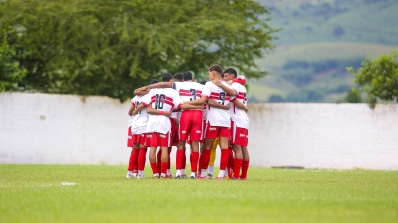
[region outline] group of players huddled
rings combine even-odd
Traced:
[[[236,179],[246,180],[249,165],[248,138],[249,119],[247,115],[247,92],[245,86],[246,80],[244,76],[238,75],[234,68],[229,68],[223,71],[221,65],[212,65],[208,70],[210,81],[195,82],[191,72],[172,75],[168,73],[162,74],[162,83],[152,79],[150,85],[135,89],[135,96],[131,101],[132,103],[128,113],[131,117],[128,130],[128,147],[132,147],[126,178],[143,178],[146,159],[147,150],[149,146],[149,161],[155,178],[172,178],[170,167],[170,155],[172,146],[177,146],[176,157],[176,179],[187,178],[185,170],[186,162],[186,143],[190,144],[190,151],[191,179],[211,179],[213,175],[214,156],[218,144],[221,149],[220,170],[215,180]]]

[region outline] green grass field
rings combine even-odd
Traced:
[[[0,179],[0,222],[202,222],[355,222],[398,222],[398,171],[333,170],[294,170],[253,168],[249,170],[249,181],[237,181],[154,179],[125,179],[126,166],[37,165],[0,165],[1,174]],[[75,185],[63,186],[61,182],[74,182]],[[146,175],[150,176],[150,168],[146,167]]]

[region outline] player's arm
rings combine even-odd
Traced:
[[[247,113],[249,110],[245,105],[238,100],[234,100],[232,103],[238,108],[245,111]]]
[[[184,104],[197,105],[203,106],[204,102],[205,104],[207,100],[207,96],[204,95],[200,98],[195,100],[189,101],[184,102]]]
[[[172,88],[172,83],[170,82],[159,82],[161,83],[157,83],[142,87],[135,90],[134,93],[135,95],[139,95],[143,94],[143,92],[149,93],[150,89],[157,88]]]
[[[142,102],[140,105],[136,107],[134,111],[133,110],[132,115],[136,115],[138,113],[146,107]]]
[[[222,88],[224,92],[225,91],[228,95],[232,96],[236,96],[237,94],[236,90],[229,87],[223,84],[222,84],[220,80],[215,79],[215,80],[212,81],[215,85]]]
[[[211,107],[213,107],[221,109],[228,110],[230,109],[230,103],[229,103],[226,105],[219,104],[218,102],[213,99],[209,98],[208,97],[207,104]]]
[[[130,108],[128,112],[129,116],[132,116],[133,112],[135,108],[135,104],[133,103],[132,103]]]
[[[136,89],[134,92],[135,95],[141,96],[145,95],[149,93],[150,89],[149,88],[147,89],[140,90]]]
[[[147,107],[147,112],[148,114],[157,115],[163,115],[167,117],[168,117],[172,114],[171,113],[170,111],[160,111],[156,109],[153,108],[151,104]]]
[[[187,104],[185,101],[185,103],[181,105],[181,109],[187,110],[190,109],[203,109],[203,104],[201,105],[195,105]]]

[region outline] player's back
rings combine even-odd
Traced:
[[[207,114],[207,118],[211,125],[214,126],[222,126],[229,127],[230,125],[230,115],[228,110],[221,109],[213,107],[208,106]],[[205,88],[203,94],[214,100],[218,103],[224,105],[228,105],[230,102],[230,96],[225,92],[224,92],[222,88],[217,86],[213,83],[211,82],[207,82],[205,86]],[[228,87],[230,86],[224,81],[221,81],[222,84]]]
[[[172,85],[173,89],[175,89],[179,94],[184,102],[189,101],[195,100],[201,97],[204,87],[205,86],[201,84],[196,82],[190,81],[186,81],[188,82],[174,82]]]
[[[161,111],[166,111],[170,112],[176,107],[180,106],[182,104],[182,100],[177,91],[173,89],[169,88],[160,88],[158,89],[151,89],[149,93],[142,100],[145,105],[151,104],[152,108]],[[169,117],[162,115],[154,115],[148,114],[148,120],[146,132],[157,132],[165,134],[166,132],[170,131],[171,125]]]
[[[134,128],[132,129],[141,127],[146,126],[148,119],[148,115],[145,108],[144,108],[133,117],[132,121],[132,125],[130,125]],[[135,106],[136,109],[141,103],[141,98],[144,96],[140,96],[136,95],[131,101]]]

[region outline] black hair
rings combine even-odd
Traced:
[[[224,73],[233,74],[235,79],[237,76],[237,71],[233,68],[228,68],[222,72],[222,76],[225,76],[223,75]]]
[[[204,85],[208,82],[205,80],[203,80],[199,82],[200,84]]]
[[[154,80],[151,80],[150,84],[153,84],[158,83],[160,82],[156,79],[152,79]]]
[[[180,73],[176,73],[173,77],[172,79],[177,79],[175,80],[183,81],[183,75]]]
[[[192,72],[186,71],[188,72],[184,72],[182,76],[183,76],[184,80],[184,81],[193,80],[193,76]]]
[[[163,73],[162,76],[162,82],[168,82],[172,79],[172,75],[169,73]]]

